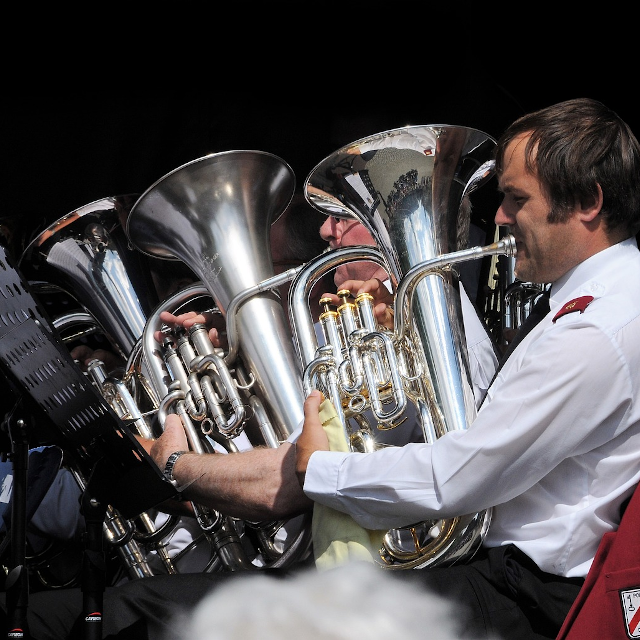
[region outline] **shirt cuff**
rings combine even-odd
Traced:
[[[304,491],[307,496],[315,501],[337,509],[340,502],[337,491],[339,472],[344,460],[349,454],[348,452],[316,451],[310,456],[305,476]]]

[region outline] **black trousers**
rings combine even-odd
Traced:
[[[554,639],[580,589],[584,579],[564,578],[543,572],[520,550],[513,545],[480,551],[470,563],[449,567],[388,572],[397,580],[412,581],[420,588],[432,591],[451,600],[456,606],[464,623],[461,638],[499,638],[503,640]],[[232,580],[250,580],[254,572],[218,573],[207,574],[186,574],[138,579],[119,586],[107,588],[104,594],[103,619],[103,638],[115,640],[170,640],[174,616],[187,612],[198,604],[211,590]],[[37,592],[29,598],[28,619],[29,632],[33,640],[74,640],[83,638],[83,621],[79,617],[82,610],[82,592],[78,589]],[[286,580],[301,569],[268,572]],[[3,609],[3,628],[6,623]]]

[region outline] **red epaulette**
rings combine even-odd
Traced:
[[[578,311],[581,313],[583,313],[588,305],[594,300],[594,296],[581,296],[570,301],[565,304],[557,313],[553,319],[554,324],[557,319],[566,314]]]

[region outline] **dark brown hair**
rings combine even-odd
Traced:
[[[506,129],[498,141],[496,152],[496,170],[499,177],[504,169],[504,155],[507,145],[516,137],[524,133],[531,133],[525,151],[527,169],[536,174],[551,204],[550,222],[562,222],[577,203],[588,201],[597,195],[597,184],[601,187],[603,195],[602,214],[608,231],[624,228],[630,237],[640,230],[640,145],[630,128],[615,112],[596,100],[582,98],[565,101],[522,116]]]

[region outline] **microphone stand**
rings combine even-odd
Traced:
[[[85,519],[86,527],[81,577],[81,582],[83,597],[84,640],[101,640],[102,636],[103,598],[106,584],[106,560],[103,545],[103,526],[108,506],[100,500],[95,498],[90,490],[92,482],[89,482],[82,496],[82,511]]]

